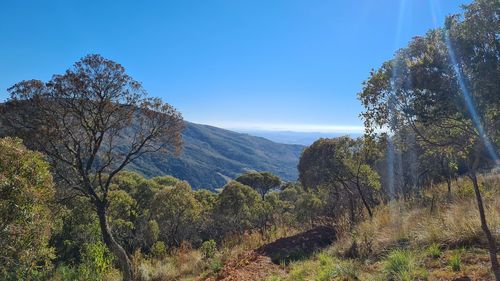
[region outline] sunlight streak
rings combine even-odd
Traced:
[[[444,36],[444,42],[447,48],[448,56],[452,67],[457,77],[458,83],[466,105],[474,125],[477,129],[480,137],[484,144],[488,153],[495,163],[496,165],[500,165],[500,161],[497,154],[486,133],[481,123],[479,115],[477,113],[473,100],[467,87],[465,82],[465,78],[462,73],[455,54],[451,41],[449,37],[448,31],[445,31]],[[429,4],[433,21],[434,28],[439,28],[438,24],[437,19],[440,14],[436,1],[429,0]]]
[[[487,151],[492,159],[496,165],[500,165],[498,157],[495,150],[488,137],[481,123],[480,117],[477,113],[473,100],[465,83],[465,78],[464,78],[459,65],[457,61],[455,53],[447,31],[445,31],[444,37],[445,43],[447,47],[449,57],[452,67],[456,74],[461,92],[463,96],[466,106],[470,114],[472,120],[478,131],[480,137],[484,144]]]

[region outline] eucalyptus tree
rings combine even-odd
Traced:
[[[242,234],[255,228],[258,224],[264,210],[263,207],[263,200],[255,190],[248,186],[235,181],[232,181],[225,185],[218,197],[217,203],[214,209],[214,220],[221,237],[226,234]]]
[[[27,145],[45,153],[50,161],[58,186],[63,187],[89,199],[98,217],[103,241],[117,258],[123,273],[124,280],[132,280],[133,274],[131,262],[125,250],[114,238],[107,219],[110,188],[113,178],[129,164],[143,155],[149,153],[175,153],[180,151],[182,144],[181,134],[184,124],[181,114],[169,105],[156,98],[150,98],[139,82],[127,75],[123,66],[99,55],[88,55],[77,62],[63,74],[55,75],[47,82],[36,80],[21,81],[8,89],[12,97],[2,106],[2,121],[7,133],[23,138]]]
[[[54,249],[49,247],[48,243],[53,229],[55,216],[51,209],[52,200],[55,192],[52,176],[49,171],[49,165],[40,153],[28,150],[19,139],[9,138],[0,138],[0,247],[1,251],[0,258],[0,280],[35,280],[37,276],[49,271],[51,267],[51,261],[54,256]]]
[[[251,187],[257,191],[261,196],[263,200],[266,194],[266,193],[273,189],[279,188],[281,184],[280,177],[276,176],[269,172],[248,172],[241,175],[235,179],[237,181],[243,184]]]
[[[348,206],[351,212],[351,219],[355,221],[355,200],[360,200],[371,218],[372,214],[373,194],[380,189],[380,180],[378,175],[369,164],[370,157],[373,152],[370,148],[374,148],[373,144],[364,139],[359,139],[355,140],[348,137],[341,137],[332,139],[320,139],[304,150],[300,159],[298,167],[299,173],[299,179],[305,188],[328,188],[335,197],[336,203],[339,207]]]
[[[183,241],[193,240],[197,230],[198,221],[200,220],[201,210],[201,205],[196,199],[194,193],[187,182],[179,182],[173,187],[168,187],[161,190],[156,193],[151,205],[151,214],[153,219],[158,223],[160,232],[158,238],[170,246],[180,246]]]
[[[473,184],[481,222],[482,229],[488,242],[492,267],[496,280],[500,280],[500,269],[496,255],[496,243],[487,224],[482,196],[479,187],[477,176],[478,171],[498,165],[498,147],[500,143],[500,66],[500,43],[498,39],[498,30],[500,30],[500,2],[493,0],[478,0],[464,7],[464,14],[447,17],[445,28],[429,31],[425,36],[414,38],[407,47],[397,52],[395,58],[384,63],[381,67],[370,74],[359,97],[365,107],[363,115],[368,132],[375,133],[377,127],[396,132],[405,127],[412,128],[419,143],[431,154],[453,155],[453,162],[467,162],[469,176]]]

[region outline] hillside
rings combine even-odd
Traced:
[[[248,170],[269,171],[279,176],[284,180],[296,180],[298,176],[297,165],[303,146],[276,143],[266,139],[222,129],[216,127],[186,122],[186,128],[183,134],[184,148],[180,157],[167,158],[157,155],[146,155],[128,167],[131,170],[137,171],[148,177],[167,174],[189,182],[195,189],[202,188],[213,189],[223,186],[228,178],[232,178]]]
[[[451,197],[446,191],[447,187],[444,183],[425,188],[422,193],[422,198],[409,201],[399,200],[377,206],[373,217],[362,220],[352,230],[338,223],[332,228],[320,225],[308,231],[270,241],[249,236],[241,243],[245,246],[238,249],[221,249],[228,252],[221,255],[224,265],[214,272],[204,273],[213,276],[205,280],[248,281],[258,280],[273,281],[339,280],[346,281],[369,280],[398,280],[402,281],[433,280],[465,281],[480,280],[484,281],[495,280],[490,270],[487,242],[482,233],[477,208],[473,196],[473,186],[467,178],[455,180]],[[488,207],[487,217],[491,225],[497,225],[500,220],[500,204],[497,187],[500,182],[500,176],[493,173],[480,176],[481,187],[485,192],[485,202]],[[500,234],[495,231],[497,240]]]
[[[171,156],[147,154],[138,159],[126,167],[127,170],[136,171],[147,177],[170,175],[189,182],[194,189],[204,188],[213,190],[222,187],[230,178],[234,178],[240,174],[250,170],[263,171],[268,171],[279,176],[282,180],[293,181],[298,178],[297,164],[304,146],[277,143],[264,138],[231,131],[211,126],[192,123],[185,121],[186,126],[183,132],[183,149],[180,155],[176,157]],[[0,136],[5,134],[0,123]]]

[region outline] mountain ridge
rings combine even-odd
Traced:
[[[125,169],[138,172],[147,177],[169,175],[189,182],[193,189],[203,188],[213,190],[221,187],[228,181],[247,171],[268,171],[287,181],[295,181],[298,177],[297,165],[304,146],[277,143],[265,138],[211,126],[184,121],[186,126],[182,134],[184,145],[180,155],[176,156],[161,154],[146,154],[129,164]],[[6,135],[0,123],[0,137]]]
[[[223,186],[229,178],[234,178],[240,174],[251,170],[272,172],[284,180],[291,181],[296,180],[298,176],[297,166],[300,155],[305,146],[299,145],[277,143],[265,138],[237,132],[208,125],[198,124],[185,121],[186,127],[183,133],[184,148],[179,156],[170,156],[166,159],[164,155],[149,154],[145,155],[128,166],[127,170],[139,172],[147,177],[163,175],[170,175],[190,183],[194,189],[204,188],[213,190]]]

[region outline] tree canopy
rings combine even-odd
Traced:
[[[50,269],[51,261],[54,257],[54,251],[48,244],[54,225],[54,216],[50,206],[52,202],[55,190],[49,169],[49,165],[43,158],[42,154],[28,150],[19,139],[9,138],[0,139],[0,247],[2,253],[0,257],[0,280],[30,280]]]
[[[257,191],[261,195],[262,199],[268,191],[278,188],[281,184],[280,178],[276,176],[269,172],[248,172],[239,176],[235,180],[243,184],[251,187]]]

